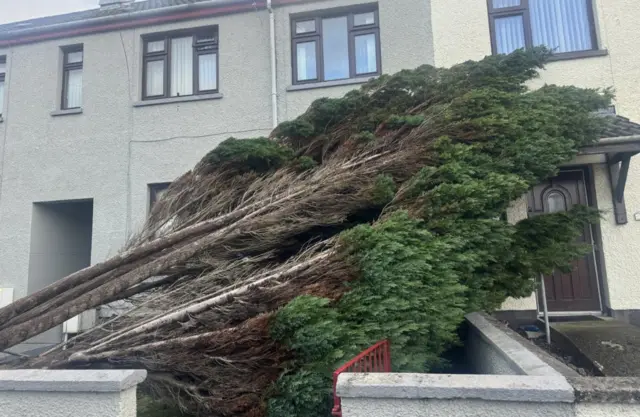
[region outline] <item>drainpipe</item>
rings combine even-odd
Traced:
[[[271,95],[272,117],[273,128],[277,127],[278,123],[277,83],[276,64],[276,50],[275,27],[275,18],[271,0],[267,0],[267,8],[269,15],[270,37],[270,50],[271,72]]]

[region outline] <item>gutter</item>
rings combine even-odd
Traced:
[[[267,0],[266,6],[269,13],[270,41],[270,50],[271,72],[271,94],[272,116],[272,123],[274,130],[278,124],[277,81],[276,64],[276,51],[275,28],[275,18],[271,0]]]
[[[165,23],[169,23],[181,20],[200,18],[209,16],[253,10],[266,7],[265,1],[258,1],[244,0],[240,2],[231,0],[224,1],[218,0],[210,0],[203,2],[120,14],[109,16],[24,29],[11,30],[0,35],[0,46],[7,46],[86,34]]]

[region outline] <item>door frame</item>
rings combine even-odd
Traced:
[[[573,316],[585,314],[604,313],[606,309],[606,295],[605,286],[607,282],[606,275],[606,270],[604,262],[604,254],[602,248],[602,233],[600,221],[589,227],[591,238],[592,248],[595,267],[594,269],[598,293],[598,299],[600,306],[600,311],[559,311],[549,312],[549,316]],[[558,173],[567,172],[580,172],[583,177],[586,197],[588,206],[598,210],[596,188],[594,177],[593,165],[577,165],[561,168]],[[536,288],[536,300],[538,315],[543,314],[541,310],[542,304],[542,300],[541,287]],[[549,180],[555,178],[550,176]]]

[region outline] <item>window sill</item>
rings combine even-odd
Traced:
[[[175,97],[159,99],[154,99],[135,102],[132,107],[141,107],[157,105],[168,104],[197,101],[209,100],[222,99],[223,95],[220,93],[216,93],[214,94],[197,95],[191,96]]]
[[[605,49],[599,50],[591,50],[571,52],[554,54],[549,58],[549,62],[556,61],[569,60],[576,59],[607,56],[609,51]]]
[[[377,78],[377,76],[370,76],[368,77],[352,78],[348,79],[329,81],[319,82],[300,84],[296,84],[288,87],[286,91],[297,91],[313,89],[334,87],[339,86],[343,86],[363,84],[369,81],[374,78]]]
[[[52,111],[50,114],[52,117],[69,115],[78,114],[82,114],[84,109],[80,108],[76,108],[74,109],[69,109]]]

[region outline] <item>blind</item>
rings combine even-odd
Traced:
[[[349,55],[348,26],[347,17],[338,17],[334,18],[322,19],[324,70],[324,76],[325,80],[333,80],[349,78],[350,74],[349,65]]]
[[[67,76],[66,101],[66,108],[78,108],[82,107],[82,69],[76,69],[72,70],[69,70]]]
[[[524,48],[525,46],[524,26],[523,15],[514,15],[516,16],[501,17],[495,19],[496,52],[500,54],[508,54],[517,49]]]
[[[360,35],[355,37],[356,61],[356,74],[362,74],[373,73],[377,71],[377,61],[376,38],[376,34],[367,34],[365,35]]]
[[[530,0],[530,9],[533,41],[534,45],[544,45],[559,53],[576,51],[589,50],[593,48],[591,35],[587,1],[583,0]]]
[[[185,37],[183,38],[175,38],[171,40],[171,96],[187,96],[193,94],[193,37]]]
[[[199,90],[202,91],[217,90],[217,53],[212,53],[210,54],[203,54],[199,55],[199,66],[198,70],[199,78]]]
[[[4,88],[5,82],[4,80],[0,80],[0,115],[2,115],[4,110],[3,104],[4,102]]]

